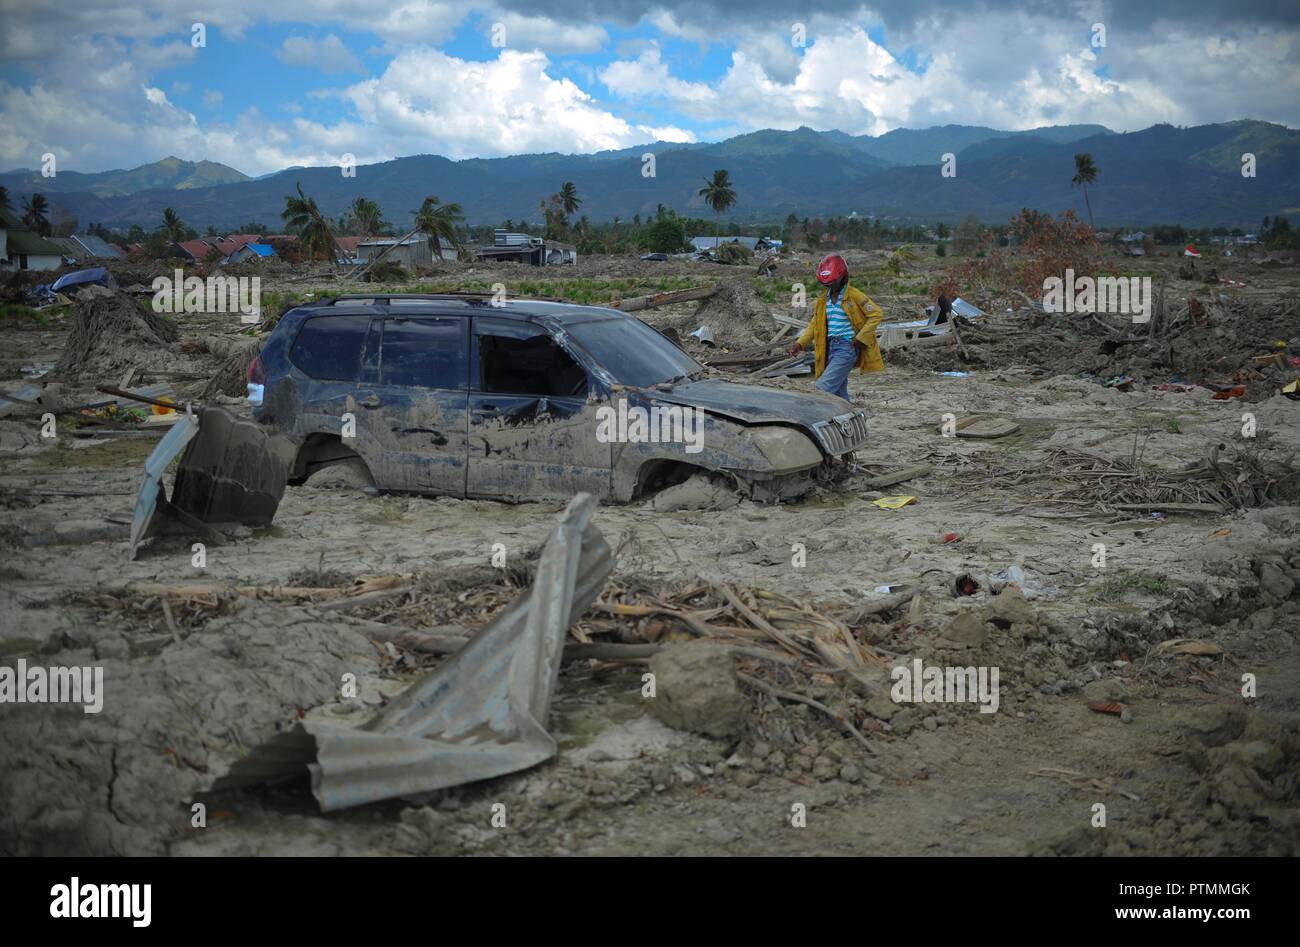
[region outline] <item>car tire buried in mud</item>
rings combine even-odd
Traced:
[[[374,490],[375,483],[365,462],[360,457],[350,457],[319,467],[309,474],[303,485],[307,488],[341,490]]]

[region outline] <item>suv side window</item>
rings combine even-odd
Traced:
[[[478,347],[479,387],[482,392],[553,397],[572,396],[586,396],[588,389],[588,375],[551,336],[545,329],[539,326],[479,317],[475,319],[475,333]]]
[[[370,316],[321,316],[306,320],[301,327],[288,356],[293,364],[313,379],[340,381],[355,381],[370,320]]]
[[[394,318],[384,319],[380,364],[380,384],[387,386],[397,386],[463,390],[467,388],[468,364],[468,319],[461,317]]]

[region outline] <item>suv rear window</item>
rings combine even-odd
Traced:
[[[441,318],[385,318],[381,349],[380,376],[382,385],[462,390],[467,388],[468,364],[467,340],[468,319],[455,317]]]
[[[325,316],[308,319],[301,328],[290,351],[290,361],[311,378],[323,380],[352,381],[356,380],[366,334],[370,320],[370,316]]]

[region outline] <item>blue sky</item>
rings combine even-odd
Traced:
[[[505,1],[391,0],[379,7],[340,0],[228,0],[204,14],[177,10],[167,0],[82,0],[71,8],[53,0],[0,0],[0,168],[37,167],[42,154],[55,153],[62,168],[87,171],[134,166],[167,156],[221,161],[253,175],[295,164],[332,164],[351,153],[361,164],[419,152],[461,158],[541,151],[586,152],[665,140],[713,140],[756,129],[808,127],[866,134],[952,123],[1019,129],[1054,123],[1093,122],[1128,131],[1163,121],[1187,125],[1249,117],[1296,125],[1300,114],[1300,30],[1290,6],[1250,0],[1200,4],[1155,0],[1148,4],[991,0],[949,5],[937,0],[829,0],[802,10],[776,0],[751,0],[737,16],[723,0],[660,1],[574,0],[560,9],[526,13]],[[189,41],[194,20],[205,23],[208,45],[196,50]],[[1107,27],[1104,49],[1089,44],[1098,21]],[[504,44],[492,44],[494,24],[504,27]],[[49,35],[60,36],[59,54],[50,55]]]

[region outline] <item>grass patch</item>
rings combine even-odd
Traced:
[[[1115,602],[1122,600],[1129,591],[1138,590],[1160,595],[1169,594],[1169,588],[1161,578],[1152,574],[1136,572],[1127,572],[1107,575],[1096,588],[1096,596],[1100,601]]]
[[[41,310],[37,310],[26,305],[9,303],[0,305],[0,322],[11,325],[32,325],[45,326],[49,325],[51,316],[65,314],[67,307],[62,306]]]

